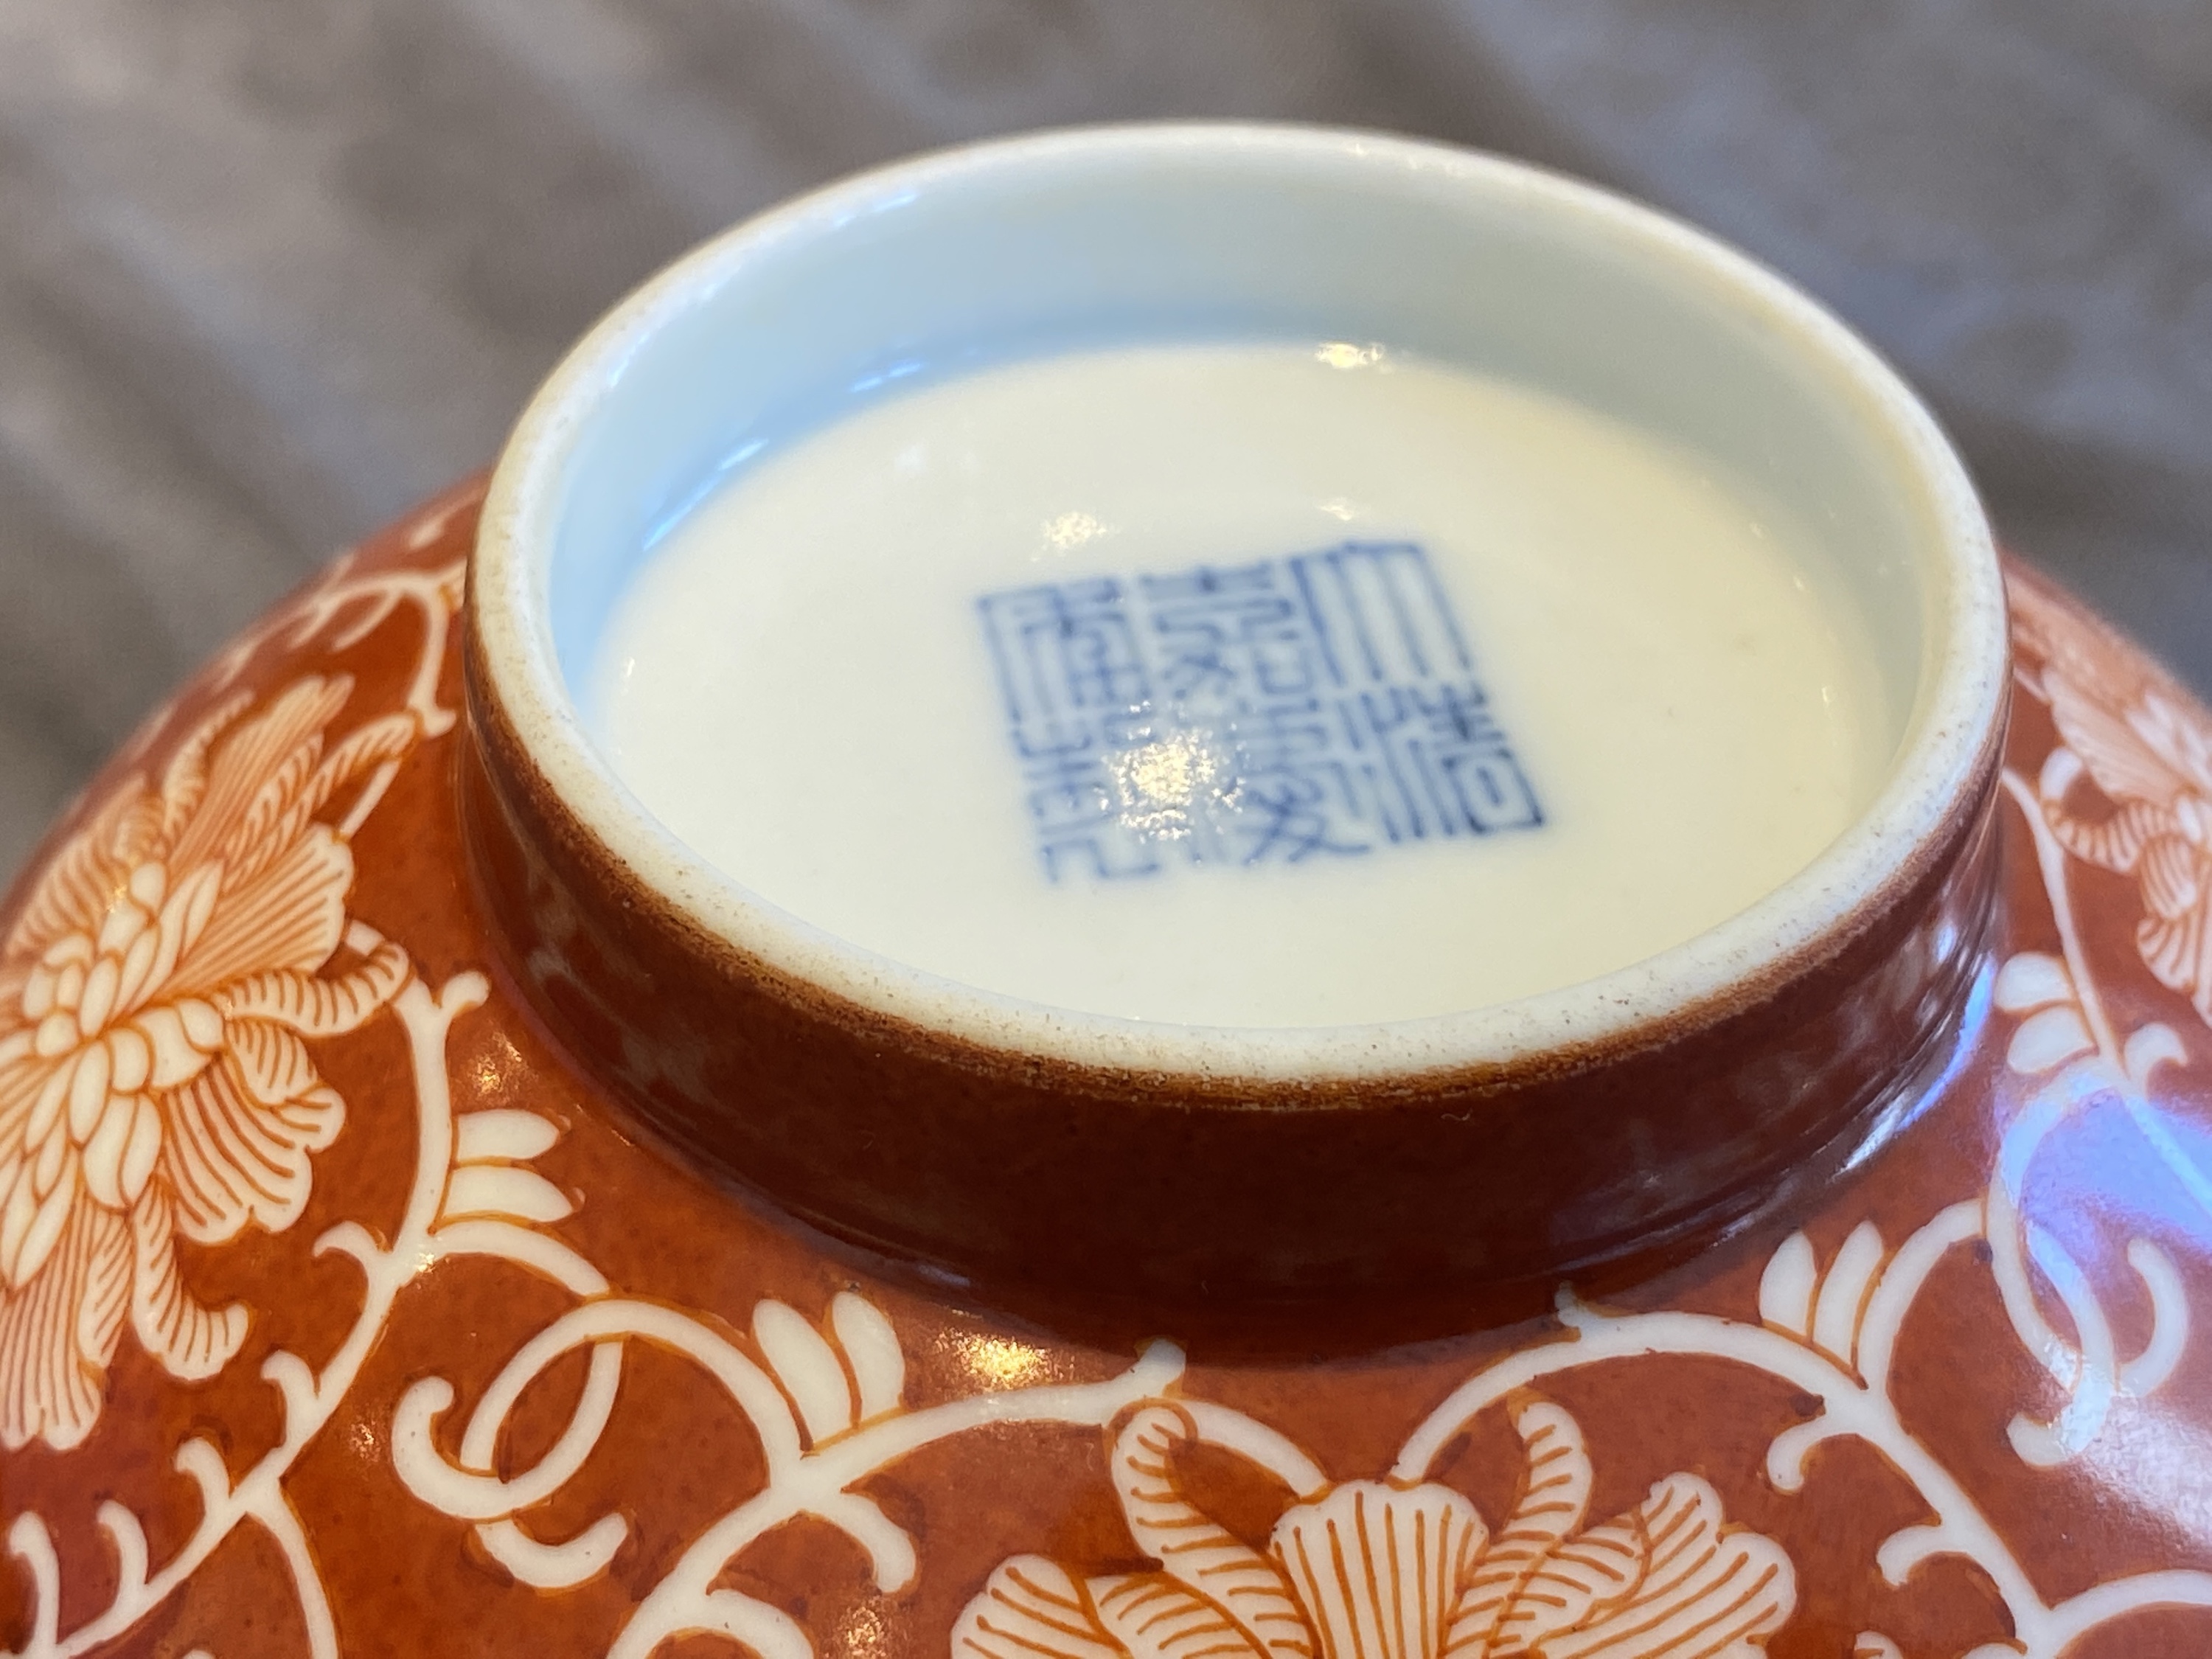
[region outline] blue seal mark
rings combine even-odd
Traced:
[[[1109,576],[999,591],[978,601],[1041,861],[1053,881],[1152,877],[1173,865],[1269,865],[1366,855],[1381,847],[1534,829],[1545,823],[1541,807],[1489,704],[1443,588],[1418,544],[1349,542],[1320,551],[1163,575]]]

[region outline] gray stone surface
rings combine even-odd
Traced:
[[[1607,180],[1720,230],[1820,293],[1899,362],[1953,424],[2011,541],[2087,592],[2203,688],[2212,689],[2212,12],[2203,0],[0,0],[0,876],[103,754],[200,658],[320,559],[495,452],[510,416],[568,341],[628,286],[700,236],[796,188],[912,149],[1040,124],[1167,114],[1237,114],[1371,124],[1487,145]]]

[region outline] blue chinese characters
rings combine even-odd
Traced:
[[[1544,814],[1489,706],[1443,590],[1417,544],[1348,543],[1327,550],[1174,574],[1036,585],[986,595],[979,603],[1041,860],[1052,880],[1155,875],[1172,863],[1259,865],[1364,854],[1382,846],[1536,828]]]

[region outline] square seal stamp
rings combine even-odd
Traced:
[[[1053,881],[1154,877],[1172,865],[1261,865],[1365,855],[1384,847],[1539,828],[1545,814],[1476,674],[1464,633],[1421,545],[1401,542],[1347,542],[1322,550],[1169,574],[1098,577],[1001,590],[978,601],[1039,858]]]

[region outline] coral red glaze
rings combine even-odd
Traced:
[[[1239,1116],[1172,1079],[1023,1075],[744,975],[605,876],[545,805],[495,711],[464,703],[462,577],[479,494],[467,486],[373,541],[276,611],[157,716],[86,795],[9,897],[0,959],[0,1491],[16,1572],[0,1596],[0,1640],[30,1653],[907,1655],[975,1659],[1313,1656],[2185,1656],[2212,1644],[2212,1551],[2198,1473],[2212,1403],[2199,1327],[2212,1285],[2212,717],[2066,597],[2014,569],[2016,686],[2009,731],[1972,809],[1916,856],[1872,922],[1749,1006],[1719,1010],[1550,1076],[1440,1079],[1391,1101],[1251,1102]],[[1523,1317],[1498,1279],[1544,1287]],[[1272,1299],[1264,1329],[1229,1316]]]

